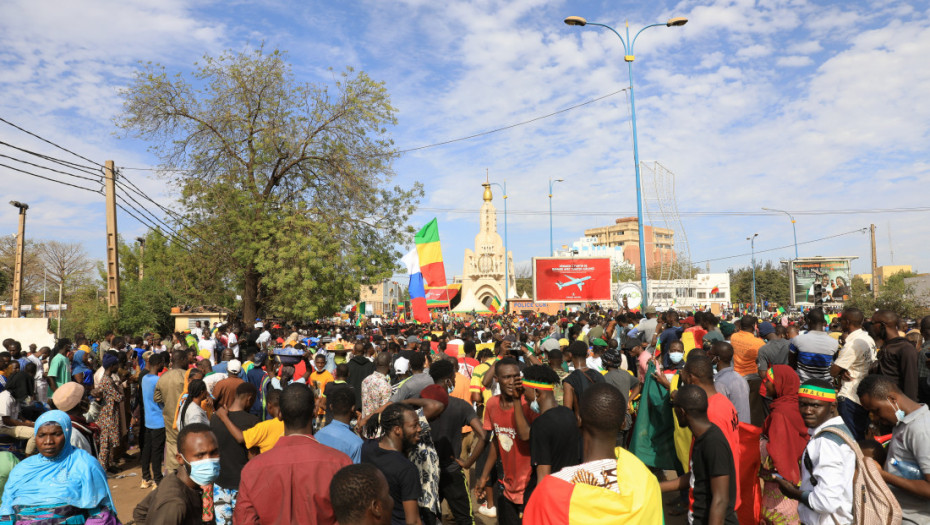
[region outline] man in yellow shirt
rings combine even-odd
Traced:
[[[272,418],[261,422],[250,428],[243,431],[236,427],[228,417],[228,410],[224,407],[219,408],[216,412],[217,417],[222,421],[234,439],[244,445],[246,449],[258,448],[260,453],[264,453],[274,447],[278,440],[284,433],[284,423],[281,417],[279,405],[281,390],[271,389],[267,397],[267,411]]]

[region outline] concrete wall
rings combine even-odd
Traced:
[[[44,346],[54,347],[55,341],[55,336],[48,331],[48,318],[0,318],[0,340],[8,338],[12,338],[20,342],[23,348],[27,349],[30,344],[35,344],[40,348]]]

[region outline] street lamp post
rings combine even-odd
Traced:
[[[142,281],[144,276],[144,252],[146,241],[144,237],[138,236],[140,237],[136,237],[136,241],[138,242],[140,247],[139,258],[139,281]]]
[[[762,207],[762,210],[778,212],[786,214],[789,218],[791,222],[793,230],[794,241],[795,253],[795,259],[798,259],[798,248],[796,232],[796,222],[794,218],[788,211],[777,209]]]
[[[490,185],[495,185],[501,188],[503,193],[504,211],[504,231],[505,257],[505,282],[504,299],[503,297],[505,313],[509,307],[508,294],[509,296],[509,258],[508,245],[507,222],[507,201],[506,180],[504,180],[503,184],[497,183],[490,183]]]
[[[756,314],[757,310],[756,305],[756,282],[755,267],[756,265],[754,255],[754,239],[760,234],[756,233],[746,239],[751,241],[751,254],[752,274],[752,290],[753,314]]]
[[[10,204],[18,209],[19,223],[15,252],[14,263],[13,290],[11,318],[19,318],[21,313],[21,300],[23,281],[24,248],[25,238],[25,227],[26,213],[29,208],[28,204],[23,203],[16,201],[10,201]]]
[[[556,179],[554,180],[550,178],[549,181],[549,191],[548,195],[549,201],[550,234],[550,256],[554,256],[553,229],[552,207],[553,187],[554,183],[559,182],[564,182],[564,179]]]
[[[563,20],[569,26],[580,26],[591,25],[605,28],[611,31],[620,39],[625,52],[624,59],[628,63],[630,103],[636,184],[638,229],[639,241],[640,265],[642,296],[642,308],[646,308],[648,301],[646,267],[646,257],[645,253],[646,247],[644,227],[642,190],[639,161],[633,82],[632,63],[635,58],[633,50],[636,39],[646,29],[663,25],[667,27],[679,27],[685,25],[689,19],[682,17],[671,18],[667,22],[648,25],[640,29],[631,40],[629,32],[629,23],[626,24],[626,40],[617,31],[608,25],[589,22],[581,16],[569,16]]]

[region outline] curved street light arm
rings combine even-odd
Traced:
[[[642,28],[636,33],[631,42],[629,48],[629,54],[633,55],[633,45],[638,37],[640,33],[647,29],[652,27],[663,26],[667,26],[667,23],[658,23],[654,24],[648,25]]]
[[[622,36],[612,27],[605,24],[595,23],[591,22],[587,22],[587,25],[603,27],[609,30],[615,34],[620,40],[624,48],[625,54],[631,54],[630,50],[628,47],[626,42]]]

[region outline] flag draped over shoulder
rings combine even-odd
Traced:
[[[623,523],[651,525],[661,525],[663,521],[662,498],[658,480],[643,463],[629,452],[620,447],[616,448],[617,460],[618,493],[603,487],[581,483],[572,483],[550,475],[545,477],[536,488],[526,507],[523,522],[536,525],[585,525],[601,523]]]
[[[676,470],[677,461],[673,437],[673,416],[669,403],[669,392],[655,381],[652,375],[655,371],[655,363],[650,363],[644,382],[640,403],[630,447],[630,451],[646,465],[665,470]]]
[[[413,317],[416,321],[423,323],[427,323],[431,320],[427,306],[423,276],[420,269],[418,253],[415,248],[401,259],[407,268],[410,277],[408,289]]]

